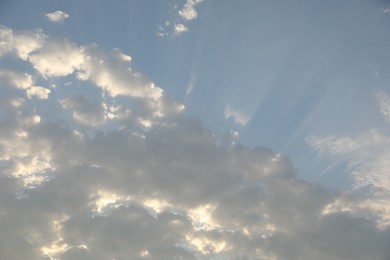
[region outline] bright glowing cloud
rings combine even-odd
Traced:
[[[183,116],[184,105],[168,96],[146,76],[132,68],[131,57],[116,49],[107,52],[94,45],[81,46],[69,40],[55,40],[48,36],[36,37],[36,32],[18,32],[2,27],[2,53],[10,53],[14,60],[26,62],[29,66],[26,72],[4,67],[0,72],[1,95],[0,110],[0,259],[137,259],[141,258],[164,259],[303,259],[335,260],[356,259],[383,259],[387,256],[390,233],[386,192],[355,197],[321,187],[299,179],[294,166],[288,158],[263,147],[249,147],[235,143],[239,133],[231,132],[224,143],[219,143],[214,135],[199,120]],[[375,147],[379,149],[381,156],[371,155],[370,160],[376,161],[383,171],[371,171],[384,175],[387,168],[389,139],[386,135],[374,132],[357,138],[330,138],[312,137],[308,142],[324,153],[346,156],[351,159],[351,166],[364,171],[372,167],[359,161]],[[251,118],[227,105],[225,116],[242,125],[247,124]],[[38,39],[39,44],[24,49],[22,56],[19,46],[28,46],[23,40]],[[19,45],[14,45],[14,37],[19,37]],[[364,138],[370,138],[371,145],[365,144]]]
[[[45,14],[45,15],[49,21],[57,23],[65,21],[68,17],[69,19],[69,14],[66,13],[66,12],[59,10],[55,11],[54,12]]]

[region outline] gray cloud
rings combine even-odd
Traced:
[[[117,50],[106,52],[94,47],[79,46],[69,41],[55,41],[43,36],[41,46],[32,53],[25,51],[25,56],[10,48],[1,50],[31,64],[31,85],[37,77],[48,84],[66,75],[83,88],[86,84],[101,96],[93,101],[81,91],[69,95],[67,86],[57,85],[46,99],[29,100],[25,89],[15,87],[15,81],[6,73],[0,74],[2,93],[0,131],[0,259],[144,259],[233,259],[386,259],[390,233],[388,225],[379,226],[373,217],[379,214],[368,208],[365,215],[359,209],[342,210],[354,201],[360,202],[375,198],[368,195],[357,198],[341,192],[329,190],[298,179],[292,162],[286,157],[263,147],[252,148],[232,143],[219,144],[216,137],[196,119],[187,118],[180,112],[185,108],[180,103],[164,95],[160,87],[150,88],[153,82],[131,68],[129,57]],[[19,33],[3,27],[0,32],[27,38],[32,32]],[[59,58],[73,54],[80,58],[80,62]],[[12,77],[22,78],[26,75],[15,72]]]

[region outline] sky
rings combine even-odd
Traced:
[[[301,0],[297,1],[265,0],[174,0],[160,1],[146,0],[91,1],[16,0],[0,2],[0,259],[110,259],[253,259],[276,260],[334,259],[389,260],[390,254],[390,2],[383,0]]]

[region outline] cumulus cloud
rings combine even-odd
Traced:
[[[203,0],[187,0],[185,4],[182,9],[178,11],[178,13],[183,19],[188,20],[194,20],[197,16],[197,12],[195,8],[195,6],[203,2]]]
[[[183,24],[175,24],[174,29],[174,33],[175,35],[179,35],[185,32],[188,32],[189,31],[188,27],[187,27]]]
[[[328,190],[299,179],[292,163],[287,157],[262,147],[253,148],[233,143],[218,144],[215,136],[196,119],[185,117],[182,113],[184,106],[172,98],[166,97],[161,90],[157,96],[150,92],[152,81],[130,67],[130,57],[117,50],[106,52],[94,46],[80,46],[69,41],[59,41],[46,38],[40,48],[28,55],[26,61],[31,64],[31,82],[24,73],[0,73],[2,91],[0,129],[0,259],[7,259],[211,259],[341,259],[385,259],[389,253],[387,248],[390,237],[389,225],[377,222],[374,217],[382,214],[381,210],[354,208],[353,202],[362,200],[340,192]],[[35,76],[48,83],[64,78],[80,85],[76,92],[69,95],[69,85],[57,84],[47,99],[28,100],[26,89],[33,85]],[[45,58],[61,64],[68,69],[49,69],[42,65]],[[80,62],[57,58],[70,53],[81,55]],[[14,59],[23,59],[15,51]],[[56,44],[66,48],[56,48]]]
[[[5,54],[10,53],[16,53],[21,59],[26,60],[29,54],[35,50],[40,48],[46,37],[41,30],[30,31],[24,32],[14,32],[9,28],[0,25],[0,57]]]
[[[50,21],[52,22],[59,23],[65,21],[68,17],[69,19],[69,14],[66,13],[66,12],[59,10],[55,11],[54,12],[45,14],[46,18]]]

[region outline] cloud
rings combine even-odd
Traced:
[[[61,106],[65,109],[71,110],[72,112],[73,119],[77,122],[81,124],[92,126],[97,126],[103,124],[105,121],[105,104],[101,102],[93,102],[82,96],[73,96],[60,101]]]
[[[241,111],[238,110],[231,107],[232,106],[227,105],[226,107],[225,105],[225,112],[224,110],[225,119],[227,119],[232,118],[236,124],[240,124],[240,125],[244,126],[250,121],[250,117]]]
[[[176,35],[180,35],[185,32],[188,32],[189,31],[188,27],[187,27],[183,24],[175,24],[174,29],[174,34]]]
[[[170,21],[165,21],[164,25],[158,27],[157,36],[162,37],[171,35],[169,31],[173,32],[173,35],[178,36],[179,36],[184,33],[190,31],[189,27],[187,26],[187,22],[195,20],[197,18],[198,14],[195,8],[197,5],[203,2],[203,0],[187,0],[183,7],[179,10],[177,12],[181,21],[174,22],[174,23]],[[175,10],[178,8],[176,4],[173,9]]]
[[[26,60],[29,54],[35,50],[40,48],[46,36],[42,32],[41,30],[30,31],[26,32],[18,32],[14,33],[11,29],[0,25],[0,38],[1,42],[0,47],[0,57],[8,53],[16,53],[21,59]]]
[[[197,79],[196,76],[192,75],[190,80],[187,86],[185,95],[187,96],[191,94],[195,87]]]
[[[381,91],[377,93],[377,97],[379,101],[379,104],[380,112],[387,121],[390,122],[390,96],[382,91]]]
[[[101,88],[105,90],[112,96],[125,95],[136,97],[148,97],[155,100],[159,99],[162,95],[162,89],[158,87],[152,82],[130,67],[131,57],[122,53],[116,49],[112,50],[110,54],[101,51],[93,45],[85,46],[79,46],[75,43],[64,40],[58,40],[46,39],[46,37],[41,31],[21,33],[13,33],[10,29],[1,27],[0,30],[4,44],[3,53],[16,53],[24,60],[28,60],[37,71],[44,77],[57,77],[66,76],[75,73],[80,80],[89,80],[95,83]]]
[[[388,177],[388,173],[390,169],[389,161],[390,159],[390,149],[388,148],[390,144],[390,137],[378,130],[374,129],[355,137],[321,136],[310,136],[307,140],[310,146],[322,156],[328,157],[336,163],[347,162],[348,170],[354,178],[355,185],[357,188],[369,185],[380,188],[385,189],[390,193],[390,180]]]
[[[388,7],[382,7],[381,9],[382,13],[386,14],[390,14],[390,6],[386,6]]]
[[[27,96],[31,99],[33,97],[35,97],[39,99],[46,99],[48,98],[51,91],[50,89],[45,88],[37,86],[31,86],[31,87],[27,89]]]
[[[69,18],[69,14],[68,14],[65,12],[58,10],[57,11],[50,13],[45,14],[45,15],[49,21],[57,23],[60,23],[64,21],[68,18]]]
[[[328,157],[336,163],[347,162],[348,170],[354,177],[355,185],[359,187],[370,185],[387,190],[390,195],[390,179],[387,177],[390,170],[390,148],[390,137],[387,132],[380,129],[373,128],[356,136],[319,136],[313,135],[307,138],[308,144],[322,156]],[[377,95],[381,114],[388,120],[389,106],[389,96],[383,92],[379,92]]]
[[[331,208],[343,209],[343,211],[361,211],[362,216],[368,212],[376,212],[376,217],[379,225],[386,226],[390,224],[390,206],[386,203],[390,198],[390,180],[389,176],[390,168],[390,137],[388,131],[381,129],[372,128],[356,136],[319,136],[313,135],[307,138],[308,143],[320,156],[328,159],[334,165],[345,163],[347,167],[346,171],[353,177],[355,192],[345,200],[345,198],[330,207]],[[389,96],[385,93],[381,91],[377,95],[380,111],[385,120],[389,121]],[[368,196],[361,196],[361,192],[367,189],[371,194]],[[355,193],[363,200],[356,202]]]
[[[65,76],[71,74],[74,70],[80,69],[86,57],[83,53],[83,50],[78,48],[74,43],[71,43],[65,40],[59,41],[45,41],[44,45],[40,46],[40,48],[35,50],[34,54],[28,55],[28,59],[37,71],[41,74],[47,77],[54,77]]]
[[[3,81],[4,85],[13,87],[19,89],[25,90],[26,95],[30,100],[33,96],[39,99],[47,99],[51,91],[49,89],[37,86],[34,86],[34,82],[32,76],[32,75],[13,70],[1,69],[0,70],[0,77]]]
[[[184,106],[160,91],[158,95],[150,92],[152,81],[132,69],[129,56],[116,49],[108,52],[93,46],[80,46],[68,40],[55,40],[45,37],[40,48],[22,58],[14,48],[6,51],[30,65],[27,73],[6,69],[0,75],[1,93],[0,112],[0,259],[143,259],[231,259],[236,258],[259,259],[385,259],[389,253],[390,230],[388,224],[376,221],[384,214],[381,209],[353,207],[370,201],[381,202],[377,196],[354,197],[341,192],[329,190],[299,179],[292,163],[288,158],[263,147],[248,147],[228,141],[220,145],[214,135],[197,120],[183,115]],[[54,83],[48,98],[28,100],[27,90],[35,85],[38,77],[43,89]],[[15,32],[10,29],[11,35],[29,36],[32,32]],[[81,58],[75,61],[64,57],[71,53]],[[53,69],[45,66],[45,60],[53,62]],[[61,84],[64,80],[73,84]]]
[[[193,20],[197,17],[197,11],[195,10],[195,6],[203,2],[203,0],[187,0],[185,4],[182,9],[178,11],[178,14],[184,19],[188,21]]]

